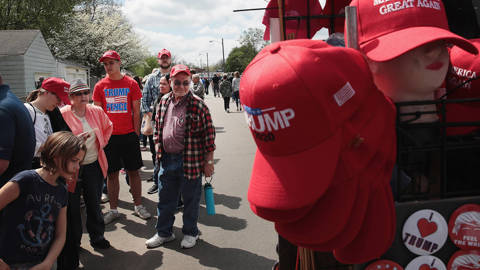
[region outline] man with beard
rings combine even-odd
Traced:
[[[142,96],[141,107],[141,111],[143,114],[147,114],[151,117],[152,115],[154,102],[157,100],[159,93],[159,89],[160,79],[166,75],[170,73],[171,63],[171,52],[164,48],[158,54],[158,64],[160,68],[154,70],[147,80],[143,89]],[[150,150],[152,154],[152,162],[154,162],[154,173],[152,177],[153,182],[154,182],[153,186],[149,188],[148,193],[151,194],[158,192],[158,183],[157,185],[158,177],[159,167],[156,163],[156,159],[155,146],[153,139],[153,134],[148,136],[150,146]]]

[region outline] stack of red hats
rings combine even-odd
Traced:
[[[480,56],[468,53],[458,46],[453,46],[450,51],[450,58],[451,66],[447,75],[447,90],[452,91],[447,95],[448,99],[457,99],[480,98],[480,81],[478,78],[480,75]],[[447,111],[446,120],[449,122],[467,122],[480,121],[480,102],[467,102],[465,103],[449,103],[447,106]],[[467,126],[465,127],[447,128],[447,135],[464,135],[479,129],[477,126]],[[474,39],[470,42],[480,49],[480,39]]]
[[[332,251],[339,261],[345,263],[361,263],[381,256],[393,242],[395,229],[395,212],[389,183],[396,157],[395,107],[375,86],[367,64],[361,54],[355,50],[330,46],[321,41],[303,40],[293,40],[272,44],[263,49],[248,66],[242,77],[240,89],[248,124],[258,147],[247,197],[254,213],[263,218],[275,222],[275,227],[280,235],[296,245],[320,251]]]

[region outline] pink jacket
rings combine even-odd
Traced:
[[[98,160],[104,177],[107,177],[108,164],[105,153],[103,149],[108,143],[113,130],[113,124],[105,113],[102,108],[94,105],[88,104],[86,108],[85,118],[92,129],[98,128],[95,133],[97,139],[96,141],[98,153]],[[83,127],[81,121],[73,115],[73,113],[71,110],[71,105],[67,105],[62,108],[61,112],[64,119],[72,131],[73,134],[77,135],[83,132]]]

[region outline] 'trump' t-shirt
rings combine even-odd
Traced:
[[[112,80],[107,77],[99,81],[95,86],[93,96],[93,101],[100,102],[103,109],[106,113],[113,124],[113,135],[118,135],[127,134],[135,131],[132,116],[133,112],[132,107],[133,101],[141,99],[142,95],[141,91],[136,81],[126,75],[120,80]]]
[[[20,191],[19,197],[4,208],[4,214],[0,228],[0,256],[7,264],[30,263],[40,263],[47,255],[55,235],[55,228],[56,222],[60,209],[66,206],[67,202],[67,190],[65,185],[59,182],[56,187],[48,183],[34,170],[26,170],[15,175],[10,181],[18,184]]]

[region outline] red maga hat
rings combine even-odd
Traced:
[[[391,60],[411,50],[430,42],[444,40],[448,43],[454,44],[472,53],[477,54],[478,50],[467,40],[449,31],[447,19],[444,6],[441,0],[421,1],[399,1],[395,2],[382,0],[373,0],[369,1],[357,0],[353,0],[350,5],[357,7],[358,30],[358,40],[360,48],[371,60],[379,62]]]
[[[105,52],[99,60],[99,62],[103,62],[106,59],[112,59],[120,61],[121,60],[120,56],[116,51],[112,50],[109,50]]]
[[[281,227],[292,232],[297,231],[307,232],[310,238],[303,239],[297,236],[293,236],[293,239],[286,238],[297,245],[319,251],[331,251],[334,249],[344,247],[352,241],[359,233],[366,215],[369,198],[371,191],[371,187],[378,185],[378,183],[385,183],[390,180],[396,153],[396,145],[389,139],[378,140],[378,147],[374,157],[370,158],[369,164],[358,173],[356,173],[356,180],[359,182],[353,208],[344,225],[337,223],[330,217],[334,216],[343,211],[342,207],[345,197],[338,197],[336,202],[330,204],[328,216],[325,216],[316,209],[303,219],[299,220],[297,226],[303,226],[304,230],[283,224],[276,223],[277,230]],[[325,223],[335,223],[330,226],[342,226],[343,228],[340,232],[328,241],[323,241],[325,238],[322,231],[317,231],[317,225],[313,225],[320,220]],[[390,138],[395,142],[395,117],[393,114],[384,126],[378,125],[379,134],[384,138]],[[343,154],[341,159],[345,159],[346,165],[355,161],[351,158],[356,156],[351,154]],[[379,102],[379,107],[383,105],[389,109],[379,109],[374,113],[388,112],[392,104]],[[394,201],[385,201],[384,204],[391,203]],[[330,188],[327,193],[330,193],[332,188]],[[328,220],[328,222],[323,221]]]
[[[170,72],[170,77],[174,77],[175,76],[179,73],[183,72],[190,76],[191,75],[190,70],[187,65],[179,64],[174,66],[173,66]]]
[[[369,98],[373,92],[377,92],[367,65],[361,54],[354,50],[329,46],[322,41],[296,40],[276,43],[264,48],[248,66],[241,81],[240,90],[249,125],[258,148],[255,159],[248,194],[248,200],[258,207],[285,210],[302,208],[315,202],[324,195],[333,180],[340,154],[347,145],[351,144],[356,134],[346,140],[344,134],[352,134],[347,129],[346,124],[357,112],[363,103],[375,108],[378,100]],[[381,114],[376,117],[383,118]]]
[[[167,55],[170,59],[171,58],[171,54],[170,51],[164,48],[165,49],[160,50],[157,57],[159,60],[163,55]]]
[[[447,97],[449,99],[457,99],[480,98],[480,79],[478,79],[480,75],[480,56],[469,54],[457,46],[455,46],[450,49],[450,68],[447,74],[446,86],[449,93]],[[446,119],[450,122],[469,122],[480,121],[480,102],[468,102],[464,103],[447,103]],[[461,127],[451,127],[447,128],[447,135],[465,135],[479,128],[476,126],[465,126]],[[474,39],[470,40],[475,47],[480,49],[480,39]]]
[[[389,184],[384,181],[377,184],[370,193],[368,202],[367,211],[361,228],[357,236],[349,244],[344,247],[340,248],[334,250],[334,255],[338,261],[348,264],[360,264],[378,258],[386,252],[393,242],[395,235],[396,217],[392,192]],[[389,180],[394,164],[392,163],[384,168],[388,172]]]
[[[68,96],[70,85],[69,83],[60,78],[52,77],[45,79],[42,83],[41,87],[49,92],[56,94],[64,104],[69,105],[71,104],[69,99]]]

